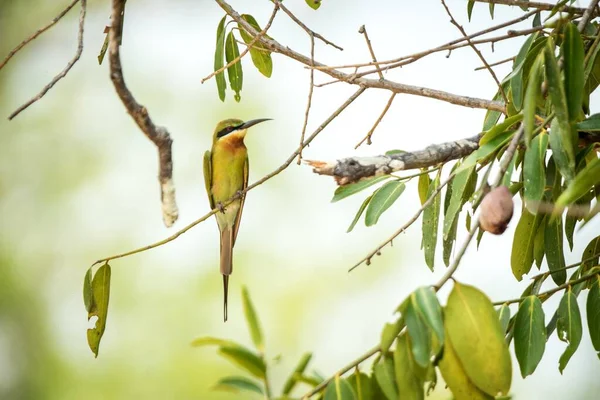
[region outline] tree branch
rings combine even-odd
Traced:
[[[159,180],[161,193],[162,215],[164,224],[168,227],[172,226],[178,217],[178,209],[175,197],[175,188],[172,174],[173,170],[172,153],[172,140],[167,129],[154,124],[146,108],[137,102],[125,83],[123,75],[120,57],[120,43],[123,24],[124,0],[112,0],[112,13],[111,18],[112,22],[109,39],[110,76],[118,95],[128,112],[145,135],[154,143],[158,150],[159,166]]]
[[[523,0],[475,0],[473,1],[484,3],[488,3],[503,5],[523,7],[529,8],[533,8],[537,10],[550,11],[556,6],[556,4],[536,2]],[[586,12],[586,8],[568,6],[566,5],[560,8],[562,11],[575,14],[582,14]]]
[[[480,134],[472,137],[450,142],[431,145],[422,150],[411,152],[406,152],[370,157],[350,157],[331,163],[320,161],[306,161],[313,167],[313,171],[318,174],[333,176],[339,185],[343,185],[356,182],[364,178],[380,175],[385,175],[397,171],[428,167],[465,157],[479,148]]]
[[[35,96],[15,110],[7,119],[11,120],[34,103],[39,100],[60,80],[65,77],[74,65],[79,59],[83,50],[83,42],[84,24],[87,6],[87,0],[81,0],[81,7],[78,30],[78,46],[74,56],[63,70],[57,75]],[[13,50],[0,66],[0,68],[5,65],[12,56],[15,53],[32,40],[51,27],[67,13],[74,5],[78,0],[72,3],[48,25],[40,29],[31,37],[23,42]]]
[[[403,93],[432,98],[458,105],[474,108],[481,108],[496,111],[505,112],[505,105],[501,102],[488,100],[458,95],[434,89],[403,84],[385,79],[384,80],[376,79],[358,78],[353,75],[344,73],[336,70],[324,70],[323,72],[332,77],[345,82],[367,88],[385,89],[397,93]],[[259,40],[264,46],[268,47],[271,51],[282,54],[307,66],[311,66],[312,62],[310,58],[282,45],[278,42],[270,38],[262,37]],[[228,15],[229,15],[251,35],[255,36],[259,34],[251,25],[241,18],[240,14],[236,11],[224,0],[215,0]],[[314,67],[325,66],[321,62],[314,61]]]

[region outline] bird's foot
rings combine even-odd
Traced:
[[[238,199],[242,199],[244,195],[244,192],[242,190],[238,190],[235,195],[235,198]]]
[[[222,202],[219,202],[216,204],[216,208],[220,211],[218,212],[225,213],[226,209]]]

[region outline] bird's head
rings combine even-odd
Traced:
[[[221,140],[235,138],[239,139],[243,139],[246,135],[247,129],[259,123],[270,120],[272,120],[267,118],[263,118],[261,119],[256,119],[244,122],[244,121],[237,119],[227,119],[219,122],[216,127],[214,132],[213,141],[215,142]]]

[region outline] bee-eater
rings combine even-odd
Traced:
[[[232,252],[239,228],[245,197],[245,193],[228,205],[223,205],[239,192],[245,189],[248,185],[249,164],[247,150],[244,140],[248,128],[270,119],[257,119],[244,122],[238,119],[227,119],[218,123],[213,135],[212,149],[204,154],[204,178],[211,208],[225,207],[215,214],[220,234],[220,270],[223,277],[224,303],[224,321],[227,321],[227,305],[229,276],[232,272]]]

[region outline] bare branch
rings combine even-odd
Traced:
[[[533,8],[537,10],[550,11],[556,6],[556,4],[536,2],[529,1],[523,0],[475,0],[473,1],[484,3],[489,3],[503,5]],[[585,13],[586,9],[585,8],[575,7],[565,5],[559,9],[562,11],[575,14],[581,14]]]
[[[35,96],[15,110],[7,119],[11,120],[31,105],[42,98],[58,81],[65,77],[72,67],[79,59],[83,50],[83,42],[84,24],[87,6],[87,0],[81,0],[81,8],[79,20],[78,35],[78,46],[74,56],[63,70],[57,75]],[[48,25],[37,32],[30,39],[23,42],[20,46],[22,47],[30,41],[34,39],[52,26],[70,10],[77,1],[75,1],[71,4]],[[9,53],[9,57],[5,60],[0,68],[9,60],[11,56]],[[18,51],[19,47],[14,50],[14,52]]]
[[[282,4],[280,0],[276,0],[273,2],[277,3],[282,10],[299,26],[308,34],[315,37],[319,39],[326,44],[331,46],[343,52],[343,48],[330,41],[326,39],[321,35],[314,31],[309,28],[301,21],[286,7]]]
[[[365,25],[362,25],[359,30],[359,33],[362,33],[364,36],[371,56],[372,60],[376,67],[378,71],[378,74],[380,79],[384,79],[384,77],[380,69],[373,49],[367,32],[366,29]]]
[[[300,140],[301,145],[304,141],[305,135],[308,122],[314,89],[314,69],[311,69],[310,74],[309,90],[306,110],[305,113],[305,117],[302,129]],[[314,34],[310,32],[311,52],[311,62],[314,66],[314,53],[315,47]],[[300,165],[302,158],[302,147],[300,147],[300,151],[298,157],[297,164]]]
[[[365,88],[374,88],[383,89],[398,93],[405,93],[419,96],[428,97],[463,106],[474,108],[480,108],[497,111],[504,112],[505,108],[502,102],[488,100],[458,95],[438,90],[433,89],[402,84],[388,80],[358,78],[352,75],[335,70],[325,70],[324,72],[332,77],[351,84],[358,85]],[[282,45],[278,42],[272,39],[266,37],[262,37],[258,40],[272,51],[282,54],[299,62],[307,66],[311,66],[312,62],[310,58]],[[259,33],[249,24],[241,18],[240,14],[236,11],[224,0],[215,0],[227,14],[228,14],[250,34],[254,37]],[[323,66],[323,64],[314,60],[314,66]]]
[[[365,137],[355,146],[356,150],[362,143],[366,141],[369,146],[372,143],[371,140],[372,135],[379,124],[388,111],[391,106],[396,95],[396,93],[392,93],[387,103],[382,112],[378,118],[375,122],[373,126],[369,131]]]
[[[313,171],[318,174],[333,176],[339,185],[349,184],[369,177],[388,174],[398,171],[432,166],[452,160],[463,158],[479,148],[480,135],[451,142],[431,145],[422,150],[411,152],[406,152],[370,157],[350,157],[331,163],[319,161],[306,161],[313,167]]]
[[[162,214],[164,224],[168,227],[172,226],[178,217],[178,209],[175,197],[175,188],[172,173],[173,168],[172,155],[172,140],[167,129],[154,124],[146,108],[137,102],[128,88],[124,80],[120,57],[120,46],[125,0],[112,0],[112,25],[110,30],[109,43],[110,76],[116,91],[128,112],[145,135],[154,143],[158,150],[159,166],[159,179],[161,194]]]
[[[491,68],[487,61],[482,54],[472,42],[471,39],[469,39],[467,34],[463,27],[456,21],[446,3],[445,0],[440,0],[447,13],[450,18],[450,22],[461,32],[469,45],[474,51],[483,63],[490,73],[492,77],[496,83],[503,98],[506,104],[508,104],[508,99],[500,82],[495,73]]]
[[[514,61],[515,57],[513,56],[508,58],[491,63],[488,65],[487,66],[485,65],[475,68],[474,71],[478,71],[480,70],[487,69],[487,68],[503,64],[509,62]]]
[[[39,28],[36,32],[24,40],[12,50],[9,53],[5,59],[0,64],[0,70],[4,67],[12,57],[26,45],[35,39],[43,33],[52,27],[70,11],[75,5],[79,0],[74,0],[64,9],[49,23],[43,27]]]
[[[587,8],[584,13],[578,25],[578,29],[581,34],[584,31],[586,26],[592,18],[593,12],[594,14],[594,9],[597,7],[599,0],[592,0]]]

